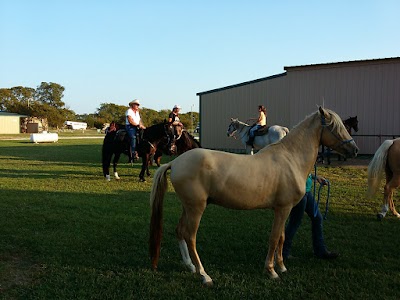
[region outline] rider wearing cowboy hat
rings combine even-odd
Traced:
[[[138,131],[138,129],[143,129],[147,128],[142,123],[139,111],[140,102],[137,98],[129,102],[129,107],[125,114],[126,118],[126,128],[129,138],[130,136],[131,153],[131,157],[136,154],[135,153],[136,143],[137,143],[136,139],[136,135]]]
[[[181,108],[179,105],[175,105],[173,108],[172,112],[169,115],[168,119],[168,123],[173,127],[174,131],[175,137],[178,136],[180,131],[178,131],[176,127],[179,126],[183,129],[183,125],[180,121],[179,116],[179,112]]]

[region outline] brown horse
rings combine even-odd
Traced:
[[[279,271],[286,272],[283,262],[282,251],[284,239],[284,228],[285,222],[293,206],[297,204],[305,193],[306,178],[312,170],[318,154],[318,148],[321,143],[336,150],[341,153],[356,156],[358,149],[355,143],[345,128],[340,118],[333,112],[320,107],[319,110],[300,123],[283,139],[262,149],[255,155],[242,155],[204,149],[194,149],[183,154],[167,164],[161,166],[155,173],[150,198],[150,202],[152,209],[150,228],[150,252],[153,270],[157,268],[159,257],[162,232],[162,220],[163,200],[167,187],[167,170],[171,169],[171,182],[182,204],[183,211],[176,231],[183,260],[189,269],[200,274],[204,284],[212,284],[212,278],[205,272],[196,249],[196,235],[203,212],[208,204],[216,204],[227,208],[245,210],[265,208],[270,208],[274,210],[274,220],[269,240],[269,248],[265,264],[265,268],[270,278],[279,278],[274,269],[274,256],[276,252],[276,264]]]
[[[179,128],[179,133],[172,143],[172,149],[174,154],[178,156],[189,150],[197,148],[201,148],[200,143],[190,133],[179,126],[176,126],[176,128]],[[153,157],[150,158],[150,165],[152,165],[153,160],[159,168],[161,164],[161,158],[164,151],[165,154],[164,148],[168,144],[161,142],[159,146]]]
[[[400,138],[392,140],[385,140],[376,152],[368,167],[368,195],[371,199],[375,195],[383,178],[384,172],[386,177],[386,183],[384,187],[384,194],[382,210],[377,215],[378,219],[384,218],[389,208],[396,217],[400,218],[400,214],[396,211],[393,200],[393,193],[396,188],[400,186]]]

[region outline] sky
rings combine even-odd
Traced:
[[[68,0],[0,0],[0,88],[9,88],[17,86],[36,88],[43,82],[55,82],[65,87],[63,100],[68,108],[79,114],[95,113],[102,103],[113,103],[126,106],[132,99],[139,99],[143,107],[159,110],[170,109],[177,103],[182,107],[182,112],[199,111],[199,97],[197,93],[283,73],[285,66],[293,66],[346,61],[400,57],[400,0],[361,0],[309,1],[273,0],[248,1],[226,0],[178,1]]]

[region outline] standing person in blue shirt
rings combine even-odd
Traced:
[[[339,253],[328,251],[324,241],[322,230],[322,216],[320,212],[311,189],[314,177],[314,175],[310,174],[307,179],[306,184],[306,193],[300,202],[294,207],[292,209],[290,214],[288,223],[285,230],[285,239],[283,249],[283,257],[285,261],[290,256],[290,252],[294,236],[301,223],[305,211],[310,218],[312,225],[312,234],[313,248],[315,256],[322,259],[334,259],[338,257]],[[317,176],[315,181],[326,186],[327,182],[325,178]]]
[[[126,129],[128,134],[130,138],[131,151],[131,155],[132,159],[137,159],[137,154],[135,153],[136,143],[136,136],[138,129],[143,129],[147,128],[143,125],[140,115],[139,110],[140,103],[139,100],[136,99],[130,102],[129,103],[129,107],[125,114],[126,118]]]

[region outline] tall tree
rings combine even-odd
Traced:
[[[111,121],[115,121],[115,122],[124,124],[125,122],[125,113],[127,109],[127,107],[126,106],[118,105],[111,103],[101,103],[100,107],[99,107],[97,112],[98,118],[102,120],[103,123],[110,123]]]
[[[52,83],[42,82],[40,86],[36,88],[36,98],[40,103],[49,105],[50,106],[57,108],[62,108],[66,105],[65,104],[62,100],[63,96],[63,93],[65,89],[64,87],[56,83]]]

